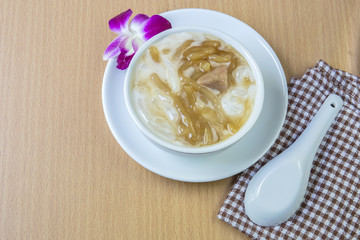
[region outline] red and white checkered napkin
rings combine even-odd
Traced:
[[[289,100],[288,111],[283,128],[277,140],[268,152],[254,165],[238,175],[236,182],[220,210],[217,217],[255,239],[360,239],[360,114],[360,78],[340,70],[334,69],[322,60],[317,63],[315,67],[308,70],[300,80],[293,78],[289,85]],[[247,186],[253,175],[266,163],[292,144],[302,132],[320,107],[326,98],[331,93],[337,94],[344,100],[344,104],[339,114],[331,126],[317,151],[313,165],[305,198],[296,214],[286,222],[276,227],[261,227],[253,223],[246,215],[244,209],[244,197]]]

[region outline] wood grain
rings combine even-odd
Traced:
[[[108,28],[107,20],[129,7],[137,13],[155,14],[174,9],[194,7],[211,9],[223,12],[242,20],[260,33],[274,49],[283,65],[287,78],[299,77],[320,58],[335,66],[360,76],[360,1],[241,1],[233,0],[212,2],[203,0],[157,1],[124,0],[108,1],[71,0],[67,1],[43,0],[32,1],[16,0],[0,1],[0,239],[227,239],[248,239],[245,235],[217,219],[216,215],[232,184],[233,177],[216,182],[199,184],[178,182],[160,177],[141,167],[124,152],[113,137],[104,118],[101,100],[102,78],[106,63],[102,61],[103,51],[115,36]]]

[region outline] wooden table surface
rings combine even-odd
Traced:
[[[236,0],[220,1],[201,0],[157,1],[122,0],[102,1],[76,0],[59,1],[51,0],[1,0],[0,5],[0,239],[229,239],[248,239],[244,234],[217,219],[216,215],[233,183],[234,178],[208,183],[183,183],[163,178],[145,169],[131,159],[115,140],[108,127],[104,116],[101,99],[102,78],[107,62],[102,61],[103,51],[116,35],[108,29],[107,20],[130,7],[136,13],[156,14],[174,9],[194,7],[220,11],[240,19],[258,31],[271,45],[281,61],[288,80],[293,76],[299,77],[321,58],[333,66],[360,76],[360,1],[240,1]]]

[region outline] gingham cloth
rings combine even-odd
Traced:
[[[218,214],[218,218],[230,224],[254,239],[360,239],[360,157],[359,153],[360,147],[360,79],[346,72],[333,68],[320,59],[314,68],[309,69],[301,79],[292,78],[289,84],[289,99],[288,110],[284,125],[277,140],[267,153],[254,165],[245,171],[239,174],[233,187]],[[244,209],[244,196],[249,181],[260,168],[294,142],[303,131],[311,120],[326,98],[331,93],[337,94],[344,100],[344,104],[337,117],[331,126],[317,151],[313,165],[305,198],[299,210],[287,221],[275,227],[261,227],[253,223],[246,215]]]

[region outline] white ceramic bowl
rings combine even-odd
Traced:
[[[243,137],[254,125],[262,109],[264,96],[264,86],[262,74],[255,60],[247,49],[238,41],[227,34],[211,28],[196,26],[190,26],[186,27],[178,27],[167,30],[153,37],[140,47],[134,56],[130,64],[125,77],[124,92],[126,106],[132,119],[143,134],[154,142],[161,146],[178,152],[198,154],[203,153],[209,153],[222,150],[233,144]],[[235,48],[246,60],[251,68],[256,82],[256,95],[252,113],[250,115],[247,121],[237,133],[230,137],[218,143],[209,146],[193,147],[180,146],[169,142],[159,137],[149,128],[142,121],[135,110],[132,97],[132,82],[134,71],[137,63],[145,50],[155,42],[173,33],[184,32],[184,31],[191,32],[202,32],[214,35]]]

